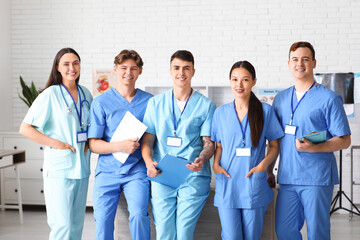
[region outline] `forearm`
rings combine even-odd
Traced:
[[[215,147],[214,142],[212,142],[210,137],[208,136],[204,136],[203,139],[203,149],[199,155],[199,157],[203,159],[204,163],[208,161],[214,154]]]
[[[58,145],[60,141],[59,141],[44,134],[35,129],[33,126],[24,122],[23,121],[20,127],[19,132],[19,133],[24,136],[28,138],[33,141],[42,145],[45,145],[50,147],[57,148]]]
[[[221,143],[216,143],[216,148],[214,156],[214,161],[213,165],[220,165],[221,156],[222,152],[222,147]]]
[[[146,165],[147,166],[148,166],[153,163],[153,145],[155,140],[155,136],[151,134],[147,133],[146,132],[143,138],[141,146],[141,150],[142,156]]]
[[[116,152],[118,152],[117,147],[116,149],[116,144],[114,143],[107,142],[99,138],[92,138],[90,139],[89,140],[89,145],[90,149],[93,153],[102,154],[108,154]]]
[[[276,161],[275,161],[279,153],[279,140],[274,140],[269,142],[268,150],[266,155],[264,159],[263,159],[261,163],[268,172],[272,172],[272,170],[274,166]]]
[[[351,143],[351,139],[350,135],[344,135],[346,136],[338,137],[334,137],[330,139],[325,142],[318,144],[312,144],[312,145],[308,152],[334,152],[340,150],[345,149],[349,147]]]

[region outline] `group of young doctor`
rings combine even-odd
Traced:
[[[95,174],[93,197],[95,224],[95,239],[113,239],[114,220],[120,194],[124,192],[130,214],[129,223],[132,239],[150,240],[150,217],[147,211],[150,197],[156,231],[156,238],[160,240],[192,240],[196,224],[210,191],[211,174],[209,160],[214,155],[213,169],[216,175],[215,204],[218,209],[221,222],[223,239],[259,239],[262,232],[264,214],[273,197],[271,186],[275,185],[273,166],[280,150],[280,159],[277,178],[279,185],[276,209],[276,233],[279,240],[302,239],[300,231],[306,219],[308,239],[330,239],[330,210],[334,184],[338,183],[337,165],[333,152],[349,147],[351,134],[340,96],[314,81],[313,70],[316,66],[314,46],[307,42],[296,42],[290,47],[288,65],[294,79],[294,85],[276,95],[272,106],[260,102],[252,91],[257,81],[254,65],[246,61],[238,61],[230,68],[229,79],[234,101],[217,108],[214,103],[191,87],[191,80],[195,73],[193,56],[189,51],[179,50],[172,55],[170,61],[170,72],[174,88],[155,96],[136,88],[135,84],[143,69],[143,62],[138,53],[132,50],[123,50],[115,57],[113,69],[117,77],[117,85],[93,100],[89,90],[79,84],[80,72],[80,57],[75,50],[68,48],[61,49],[56,55],[48,82],[29,110],[20,128],[20,133],[32,140],[46,146],[44,156],[44,189],[48,223],[51,229],[49,239],[81,239],[83,226],[90,169],[90,151],[100,154]],[[146,181],[146,176],[155,177],[162,173],[155,166],[167,154],[182,157],[189,160],[187,166],[192,172],[177,189],[159,183]],[[129,139],[118,142],[109,142],[127,110],[148,127],[142,139]],[[300,137],[314,131],[327,131],[326,143],[314,144],[307,140],[299,141]],[[113,157],[113,152],[122,152],[130,154],[124,165]]]

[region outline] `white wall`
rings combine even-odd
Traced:
[[[11,67],[11,56],[10,33],[10,0],[1,0],[0,5],[0,32],[1,30],[0,39],[0,88],[0,107],[1,111],[0,116],[0,131],[7,131],[11,130],[14,126],[12,122],[12,90]]]
[[[234,61],[247,59],[256,66],[258,78],[258,87],[289,87],[293,82],[287,67],[287,56],[289,47],[293,42],[301,40],[310,41],[315,47],[317,59],[317,72],[341,72],[360,71],[360,2],[356,0],[329,0],[323,1],[303,0],[299,1],[263,0],[246,1],[242,0],[181,0],[177,1],[167,0],[77,0],[11,0],[11,79],[13,86],[10,98],[4,88],[9,89],[8,79],[3,74],[1,80],[1,106],[7,105],[8,99],[12,100],[13,118],[1,116],[1,122],[12,123],[12,130],[17,130],[27,110],[27,106],[16,97],[19,87],[18,78],[21,74],[28,83],[32,80],[40,87],[44,86],[50,72],[51,65],[56,52],[63,47],[73,47],[78,51],[82,59],[81,83],[90,88],[93,68],[111,68],[114,56],[124,48],[135,49],[140,53],[145,62],[143,74],[139,80],[142,84],[159,85],[170,84],[169,69],[169,59],[171,54],[178,49],[188,49],[194,53],[196,72],[193,84],[228,85],[228,72]],[[345,157],[344,190],[349,194],[350,187],[349,156]],[[1,57],[1,63],[7,64],[10,58],[6,53],[7,40],[1,37],[1,49],[5,48],[5,55]],[[2,18],[6,17],[7,12],[2,6],[0,11]],[[359,137],[355,140],[360,144]],[[352,124],[358,124],[352,119]],[[353,138],[360,134],[353,134]]]

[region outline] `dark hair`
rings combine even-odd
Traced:
[[[62,77],[61,73],[57,70],[59,63],[60,60],[62,56],[68,53],[72,53],[76,55],[78,58],[80,62],[81,60],[79,55],[74,49],[70,48],[63,48],[56,54],[51,71],[50,75],[45,87],[42,91],[53,85],[57,85],[62,83]],[[77,85],[79,82],[80,76],[80,74],[76,80],[75,79]]]
[[[123,62],[128,59],[131,59],[135,61],[137,66],[140,68],[142,68],[143,64],[142,58],[140,56],[135,50],[122,50],[115,58],[114,60],[114,64],[117,65],[121,64]]]
[[[170,65],[172,61],[176,58],[181,59],[181,60],[191,62],[193,65],[194,67],[194,58],[191,52],[186,50],[180,50],[176,51],[171,57],[170,62]]]
[[[252,91],[250,97],[248,109],[248,121],[250,126],[252,146],[256,147],[259,143],[260,139],[263,129],[264,122],[263,115],[263,111],[262,104]],[[230,71],[229,76],[229,80],[231,77],[232,71],[237,68],[243,68],[250,72],[251,75],[253,80],[256,78],[256,74],[255,69],[251,63],[247,61],[239,61],[234,64],[233,65]]]
[[[312,60],[315,60],[315,51],[312,45],[308,42],[296,42],[292,44],[289,50],[289,60],[290,58],[290,53],[294,51],[297,51],[295,50],[302,47],[303,48],[307,48],[311,51],[312,55]]]

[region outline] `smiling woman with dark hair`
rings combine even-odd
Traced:
[[[63,48],[57,54],[54,60],[50,76],[44,90],[36,99],[30,108],[21,125],[19,132],[33,141],[45,145],[43,174],[44,180],[44,192],[48,221],[51,230],[49,239],[67,240],[72,239],[81,239],[83,226],[90,169],[90,151],[87,146],[87,131],[90,106],[92,97],[88,89],[79,85],[80,71],[80,58],[77,52],[70,48]]]

